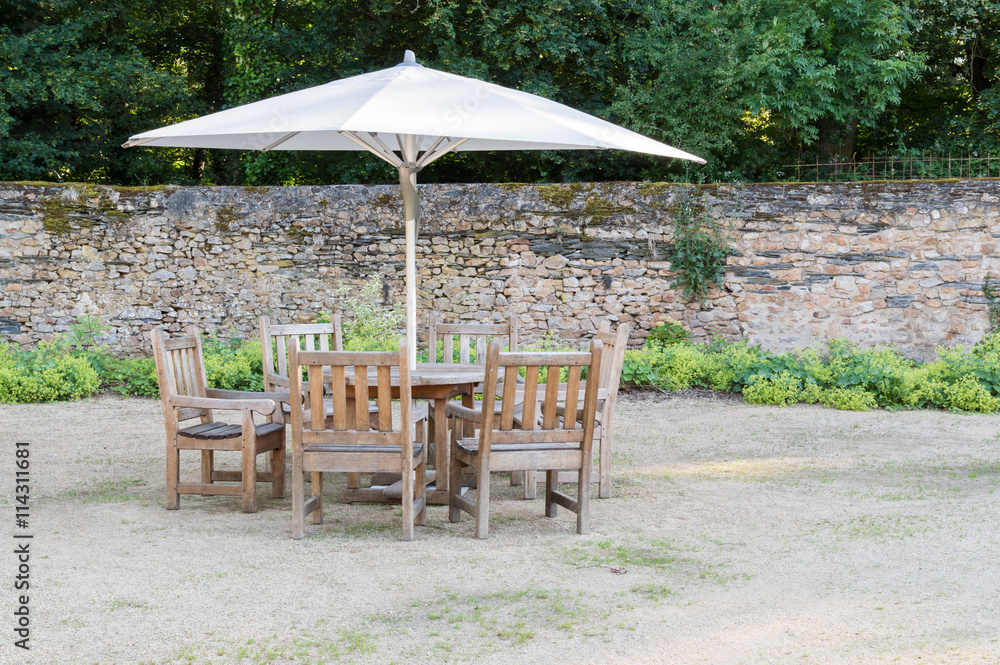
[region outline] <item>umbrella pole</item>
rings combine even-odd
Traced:
[[[416,187],[416,167],[404,165],[400,169],[400,181],[404,206],[405,246],[406,323],[406,337],[410,367],[415,366],[417,345],[416,334],[416,281],[415,246],[420,208],[418,193]],[[412,164],[411,160],[406,161]]]

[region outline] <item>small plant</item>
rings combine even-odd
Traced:
[[[989,326],[989,335],[1000,331],[1000,297],[997,293],[993,284],[991,277],[987,274],[984,279],[982,290],[984,296],[987,302],[987,311]]]
[[[688,343],[690,340],[690,333],[680,324],[671,320],[665,320],[659,322],[650,329],[646,344],[656,344],[663,347],[681,343]]]
[[[405,313],[402,305],[388,302],[388,293],[381,275],[376,274],[365,283],[359,291],[356,287],[342,286],[337,293],[344,319],[343,325],[344,349],[355,351],[368,351],[397,350],[402,328],[405,323]],[[318,321],[325,322],[330,320],[329,314],[320,314]]]
[[[99,344],[97,337],[104,331],[110,329],[110,326],[101,324],[98,315],[81,314],[78,318],[78,323],[69,325],[71,330],[69,335],[72,345],[78,350],[82,350],[88,347],[95,347]]]
[[[685,298],[691,300],[703,298],[712,285],[721,283],[724,276],[723,269],[730,249],[723,235],[720,225],[703,206],[693,201],[690,194],[681,194],[679,198],[675,220],[674,244],[670,259],[672,267],[677,273],[675,285],[680,287]]]

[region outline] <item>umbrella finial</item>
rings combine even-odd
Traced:
[[[417,65],[417,64],[414,52],[411,50],[407,49],[404,54],[403,65]]]

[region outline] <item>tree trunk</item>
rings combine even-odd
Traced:
[[[855,142],[858,130],[858,122],[855,118],[846,122],[829,119],[818,122],[817,128],[819,132],[819,137],[816,144],[816,150],[821,158],[825,157],[829,160],[846,161],[851,161],[853,156]]]

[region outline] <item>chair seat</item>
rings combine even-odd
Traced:
[[[357,445],[345,444],[312,444],[304,447],[303,454],[316,453],[378,453],[400,457],[401,455],[401,446],[364,445],[362,444]],[[423,443],[413,443],[413,456],[418,457],[422,451]]]
[[[220,440],[242,437],[242,429],[241,425],[217,422],[205,423],[178,431],[178,435],[190,438],[206,440]],[[255,425],[256,435],[259,438],[284,430],[284,425],[280,423],[266,423]]]

